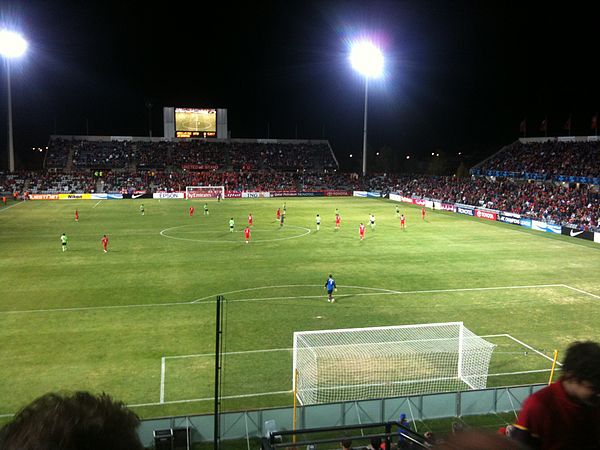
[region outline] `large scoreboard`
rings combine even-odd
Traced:
[[[228,137],[227,124],[227,109],[166,107],[164,111],[165,138],[217,138],[222,139]]]

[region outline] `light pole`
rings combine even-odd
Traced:
[[[10,58],[20,57],[24,54],[27,48],[27,43],[20,34],[6,30],[0,30],[0,54],[4,57],[7,76],[7,88],[8,110],[8,142],[9,164],[9,171],[13,173],[15,168],[14,157],[13,129],[12,124],[12,107],[11,90],[10,67]]]
[[[375,78],[381,76],[383,72],[384,59],[382,52],[372,42],[364,41],[354,44],[351,50],[350,59],[353,68],[363,75],[365,79],[365,92],[364,115],[363,140],[363,156],[362,173],[365,177],[367,169],[367,130],[368,108],[368,82],[369,78]]]

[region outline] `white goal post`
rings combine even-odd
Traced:
[[[443,323],[295,332],[293,351],[293,389],[300,404],[304,405],[412,395],[472,389],[482,389],[486,387],[489,365],[495,345],[474,334],[460,322]]]
[[[225,198],[225,190],[224,186],[186,186],[186,199],[205,198],[216,198],[220,195],[221,200]]]

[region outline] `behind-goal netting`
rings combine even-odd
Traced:
[[[186,186],[186,199],[205,198],[215,198],[220,197],[220,199],[225,199],[225,190],[224,186]]]
[[[293,387],[298,401],[303,405],[433,393],[485,388],[491,356],[495,345],[472,333],[461,322],[298,332],[294,332],[293,375]]]

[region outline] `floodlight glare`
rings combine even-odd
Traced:
[[[371,77],[371,78],[380,76],[383,72],[384,60],[383,55],[380,49],[370,42],[361,42],[354,44],[351,50],[350,59],[353,68],[366,77]]]
[[[7,58],[19,57],[23,55],[27,49],[28,45],[24,38],[20,34],[6,30],[0,30],[0,54]]]

